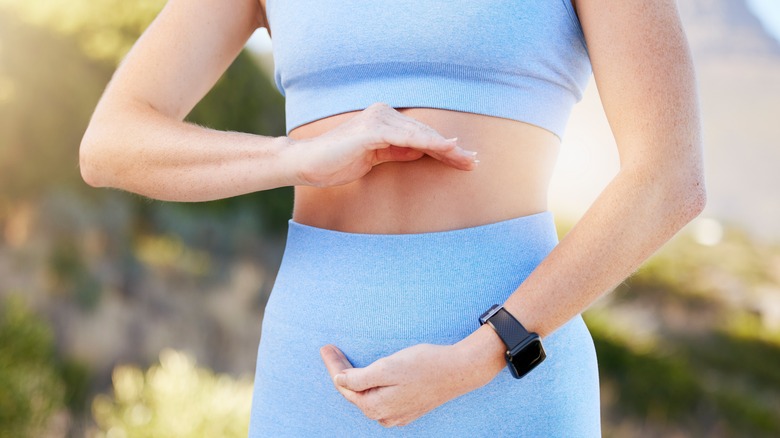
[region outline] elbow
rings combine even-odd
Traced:
[[[95,187],[101,187],[98,169],[94,164],[94,146],[87,143],[86,138],[82,140],[79,150],[79,168],[81,176],[84,182],[90,186]]]
[[[667,226],[675,228],[681,228],[699,216],[704,210],[707,204],[707,191],[703,168],[703,164],[700,155],[671,161],[643,161],[641,166],[629,167],[620,170],[630,175],[637,187],[644,187],[649,197],[651,208],[660,214]]]
[[[707,203],[707,192],[704,177],[699,166],[695,166],[696,171],[690,171],[691,167],[683,166],[666,166],[664,167],[646,167],[638,171],[627,171],[632,177],[635,189],[646,194],[647,206],[664,225],[678,230],[693,220],[703,212]]]
[[[79,148],[79,166],[80,174],[84,182],[90,186],[98,188],[109,187],[121,188],[117,185],[122,183],[120,176],[127,165],[123,144],[127,135],[127,126],[132,123],[132,118],[127,117],[132,114],[136,109],[123,101],[115,98],[107,99],[104,94],[95,110],[81,140]]]
[[[102,162],[101,157],[101,140],[94,134],[94,130],[91,125],[85,133],[80,144],[79,151],[79,168],[81,176],[84,182],[90,186],[98,188],[107,186],[105,174],[105,166],[100,164]]]
[[[707,195],[706,186],[703,177],[696,179],[688,184],[685,190],[686,195],[683,204],[683,209],[687,214],[689,222],[701,214],[705,209],[707,202]]]
[[[703,176],[697,176],[678,180],[671,186],[667,190],[667,196],[669,208],[672,217],[676,217],[680,223],[677,225],[683,226],[699,216],[705,209],[707,202],[707,194],[705,182]]]
[[[82,143],[79,150],[79,169],[82,180],[88,185],[92,187],[100,187],[99,178],[96,170],[91,163],[91,158],[89,155],[89,149]]]

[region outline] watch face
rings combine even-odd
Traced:
[[[542,362],[546,358],[546,354],[543,348],[540,338],[532,333],[533,336],[529,336],[526,341],[520,344],[511,351],[507,353],[507,359],[509,363],[509,368],[514,377],[518,378],[522,377]]]

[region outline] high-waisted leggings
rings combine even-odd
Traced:
[[[337,392],[318,352],[324,344],[338,345],[355,367],[363,367],[384,356],[419,343],[454,344],[479,328],[478,317],[492,304],[504,302],[558,242],[552,214],[545,212],[486,225],[450,231],[414,234],[362,234],[333,231],[290,222],[283,261],[265,311],[258,357],[249,436],[254,437],[383,437],[387,436],[452,437],[600,437],[599,384],[593,339],[579,315],[543,339],[548,358],[522,379],[514,379],[506,369],[483,387],[441,405],[405,427],[385,428],[367,417]]]

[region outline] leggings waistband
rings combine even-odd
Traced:
[[[418,338],[431,335],[458,338],[476,329],[478,316],[491,304],[503,302],[557,244],[557,236],[551,212],[536,214],[474,227],[447,231],[412,234],[362,234],[327,230],[290,221],[287,243],[282,263],[266,312],[266,317],[275,315],[299,328],[332,332],[349,332],[353,336]]]

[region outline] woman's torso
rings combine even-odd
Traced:
[[[359,181],[333,188],[296,187],[293,219],[300,223],[340,231],[389,234],[439,231],[481,225],[547,210],[547,189],[559,147],[559,139],[572,104],[579,99],[591,71],[582,33],[570,0],[533,0],[517,3],[509,0],[487,4],[468,2],[420,2],[405,0],[391,8],[358,2],[274,1],[259,0],[266,11],[274,44],[275,82],[287,99],[288,135],[296,140],[321,135],[356,114],[351,110],[382,101],[439,131],[445,137],[458,137],[460,147],[478,152],[479,166],[474,171],[457,171],[428,156],[412,162],[391,162],[378,165]],[[338,30],[349,29],[349,39]]]
[[[326,188],[296,186],[293,219],[297,222],[323,228],[349,232],[390,234],[441,231],[475,226],[537,213],[547,209],[547,189],[559,148],[559,139],[547,130],[518,121],[470,113],[428,108],[399,108],[401,112],[431,126],[447,138],[457,137],[460,147],[478,152],[479,165],[474,171],[462,171],[451,168],[428,156],[412,162],[391,162],[378,165],[360,180],[341,186]],[[353,116],[354,112],[330,116],[291,130],[289,137],[297,139],[309,138],[324,133]]]

